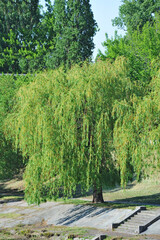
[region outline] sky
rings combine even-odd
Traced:
[[[118,16],[119,8],[119,7],[122,3],[121,4],[121,0],[90,0],[91,5],[94,16],[94,18],[96,21],[98,25],[99,30],[95,36],[94,39],[95,48],[93,54],[93,59],[95,59],[99,49],[103,52],[105,51],[104,47],[102,45],[106,38],[105,37],[105,33],[107,33],[110,39],[114,34],[115,30],[118,30],[118,34],[120,34],[124,35],[124,31],[120,30],[119,30],[115,27],[112,26],[112,22],[111,20]],[[40,4],[44,5],[45,0],[40,0]]]

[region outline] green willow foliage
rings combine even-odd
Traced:
[[[34,82],[29,85],[22,87],[18,92],[14,109],[14,113],[10,114],[6,122],[7,132],[11,135],[16,147],[21,149],[23,156],[29,156],[29,162],[26,168],[25,177],[26,184],[25,195],[28,202],[36,202],[38,203],[54,196],[55,198],[61,194],[64,196],[71,196],[77,185],[80,184],[82,189],[86,190],[93,185],[98,187],[103,185],[104,180],[106,185],[115,180],[116,168],[116,163],[113,154],[113,149],[112,138],[114,121],[112,117],[112,108],[116,99],[119,100],[126,98],[130,88],[130,82],[127,76],[127,61],[121,57],[112,64],[108,61],[104,62],[98,62],[94,64],[84,64],[83,67],[76,66],[67,72],[60,68],[51,72],[44,73],[37,75]]]
[[[141,99],[135,96],[128,102],[124,101],[118,102],[114,105],[113,113],[117,115],[117,119],[115,124],[114,133],[114,145],[116,149],[116,155],[118,163],[120,167],[121,175],[121,184],[125,186],[130,176],[136,173],[138,180],[142,177],[146,177],[150,176],[154,173],[160,172],[160,104],[159,106],[160,98],[160,71],[157,71],[157,74],[153,78],[150,84],[150,93]]]
[[[0,179],[11,178],[13,175],[18,173],[20,169],[24,167],[24,163],[21,155],[18,149],[17,150],[13,149],[11,139],[6,137],[4,130],[4,126],[5,118],[6,120],[8,114],[12,112],[12,108],[14,103],[14,98],[16,93],[20,87],[20,86],[25,85],[31,81],[32,77],[28,75],[28,76],[1,75],[0,78]]]
[[[128,64],[128,68],[127,75],[131,82],[131,91],[127,98],[121,101],[116,101],[113,108],[112,115],[115,120],[113,138],[117,163],[120,169],[121,180],[121,184],[124,188],[128,181],[132,179],[136,174],[137,180],[150,175],[155,171],[159,171],[160,162],[159,157],[159,87],[159,75],[158,71],[160,68],[160,16],[156,14],[152,23],[148,21],[142,26],[136,27],[136,31],[130,31],[123,37],[116,34],[114,38],[109,39],[106,33],[106,40],[103,44],[106,50],[104,55],[100,50],[97,58],[102,60],[109,59],[114,62],[117,57],[121,56],[126,57]]]

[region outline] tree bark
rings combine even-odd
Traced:
[[[95,186],[93,188],[93,198],[92,202],[95,203],[104,203],[103,195],[102,191],[102,187],[98,188],[99,187]]]

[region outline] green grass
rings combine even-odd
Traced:
[[[104,199],[106,203],[104,205],[112,206],[117,207],[123,206],[125,207],[139,205],[144,205],[144,204],[150,207],[155,204],[159,204],[160,206],[160,178],[155,178],[157,179],[148,179],[141,181],[143,182],[137,183],[135,180],[133,183],[129,184],[128,185],[126,189],[123,189],[119,187],[112,189],[105,189],[103,192]],[[84,200],[92,201],[92,195],[87,196],[83,197],[83,201]],[[82,200],[82,198],[79,199]]]
[[[141,181],[143,182],[137,183],[135,180],[134,182],[127,185],[126,189],[121,189],[123,188],[118,187],[111,189],[105,189],[103,192],[105,203],[97,203],[96,205],[97,207],[116,208],[135,208],[135,206],[140,205],[146,205],[147,208],[151,208],[160,207],[160,206],[154,206],[155,204],[160,205],[160,178],[155,178],[157,179],[148,179]],[[64,204],[73,204],[94,205],[96,204],[92,204],[92,196],[91,194],[84,197],[76,198],[65,199],[65,200],[61,198],[56,201],[61,202]]]
[[[96,204],[96,206],[110,208],[133,208],[138,205],[147,205],[148,208],[153,208],[152,204],[153,205],[156,204],[160,204],[160,178],[156,177],[155,179],[148,179],[141,181],[143,182],[138,183],[135,181],[132,183],[128,184],[127,188],[126,189],[122,189],[119,187],[111,189],[104,189],[103,194],[105,202],[104,204]],[[23,192],[19,191],[19,186],[22,190],[23,182],[21,181],[12,180],[10,181],[3,182],[3,191],[6,191],[6,194],[1,195],[1,191],[0,194],[0,200],[8,201],[17,199],[19,200],[23,199],[22,193]],[[92,199],[92,195],[86,195],[88,196],[78,198],[66,199],[65,200],[61,198],[56,201],[61,202],[64,204],[91,204]],[[16,187],[18,188],[16,191]],[[17,194],[20,193],[19,195]]]
[[[19,201],[24,199],[23,192],[24,187],[24,183],[23,180],[19,180],[18,178],[15,178],[11,180],[1,181],[0,182],[0,201],[2,202]]]
[[[48,239],[53,239],[57,237],[62,240],[66,239],[71,240],[76,237],[84,240],[87,239],[91,239],[96,236],[100,235],[99,230],[97,233],[97,230],[93,228],[83,228],[75,227],[57,226],[49,225],[43,226],[39,225],[35,224],[37,225],[18,225],[14,228],[1,229],[0,232],[0,240],[4,240],[21,239],[25,240],[29,239],[33,240]],[[106,235],[106,240],[134,240],[151,239],[150,236],[145,235],[129,237],[124,237],[120,236],[118,237],[114,236],[110,236],[105,232],[104,232],[100,234]]]
[[[46,227],[39,225],[18,225],[14,228],[11,228],[0,230],[0,239],[30,239],[34,240],[43,239],[48,239],[52,237],[59,237],[59,239],[72,239],[76,237],[84,239],[92,239],[96,233],[97,230],[91,228],[87,229],[87,228],[72,227],[59,226],[44,226]]]
[[[0,213],[0,219],[3,218],[8,218],[15,219],[21,216],[21,214],[11,213]]]
[[[97,204],[90,202],[92,201],[77,199],[65,199],[65,200],[61,198],[62,199],[58,199],[57,201],[64,204],[68,204],[83,205],[89,205],[97,207],[113,208],[128,208],[133,209],[136,207],[134,206],[138,206],[136,204],[124,203],[115,203],[111,202],[99,203],[95,203]]]
[[[17,200],[17,196],[13,195],[9,196],[4,196],[0,197],[0,200]],[[24,199],[24,197],[22,196],[18,196],[18,199]]]
[[[146,179],[139,183],[136,182],[136,181],[128,185],[126,189],[117,188],[110,190],[108,190],[104,191],[104,199],[107,201],[122,201],[124,200],[132,202],[134,201],[136,202],[143,203],[141,202],[147,203],[160,204],[160,179],[158,180],[150,179]]]

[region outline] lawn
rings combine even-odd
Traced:
[[[160,205],[160,180],[157,176],[155,179],[147,179],[140,181],[142,182],[137,182],[135,181],[127,185],[127,188],[125,189],[118,187],[111,189],[105,189],[103,192],[104,200],[109,203],[110,202],[115,203],[113,202],[120,203],[125,203],[131,205],[132,203],[135,205]],[[91,201],[92,199],[92,195],[89,195],[79,199],[87,200]]]
[[[151,207],[153,206],[151,205],[160,205],[160,178],[158,177],[154,177],[156,178],[142,180],[141,182],[137,182],[135,181],[127,185],[127,188],[125,189],[118,187],[111,189],[105,189],[103,190],[103,194],[105,202],[105,204],[98,204],[99,206],[114,207],[126,207],[138,205],[147,205]],[[1,181],[0,184],[0,201],[7,201],[10,199],[19,199],[17,200],[23,199],[24,182],[20,179],[16,178],[8,181]],[[78,197],[75,197],[71,199],[66,200],[60,199],[57,201],[63,201],[64,203],[87,204],[91,204],[92,198],[92,194],[90,193],[85,196],[81,197],[78,194]]]

